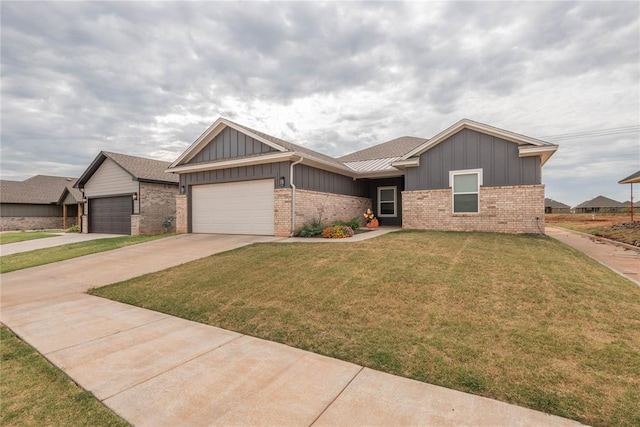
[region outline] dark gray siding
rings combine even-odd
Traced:
[[[289,162],[274,163],[232,168],[209,171],[180,174],[180,186],[184,185],[187,192],[190,185],[207,184],[259,179],[274,178],[275,186],[279,187],[279,177],[285,177],[285,186],[289,185]]]
[[[294,183],[298,189],[310,190],[315,191],[354,196],[369,197],[369,190],[366,182],[361,180],[355,181],[350,177],[319,169],[304,165],[296,165],[294,168]]]
[[[233,129],[227,127],[209,143],[193,158],[188,163],[192,164],[217,160],[242,157],[275,151],[277,151],[267,145]]]
[[[4,203],[0,205],[0,217],[62,217],[62,206],[59,205],[25,204]]]
[[[187,192],[190,185],[194,185],[216,183],[273,178],[275,187],[279,188],[280,177],[284,177],[285,188],[290,186],[290,162],[274,163],[209,171],[183,174],[180,175],[180,186],[184,185]],[[368,197],[368,185],[363,181],[355,181],[349,177],[303,165],[295,165],[294,170],[294,182],[296,188],[315,191],[357,196]]]
[[[419,190],[444,189],[449,187],[449,171],[482,168],[483,172],[483,187],[521,185],[532,185],[541,183],[541,171],[540,160],[538,156],[520,158],[517,144],[472,130],[464,129],[421,155],[419,168],[406,168],[405,183],[406,190]]]

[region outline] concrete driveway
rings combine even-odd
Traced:
[[[120,235],[110,234],[88,233],[90,234],[74,233],[60,233],[55,236],[19,242],[1,245],[0,246],[0,255],[2,256],[34,250],[59,246],[67,244],[81,242],[105,238],[121,237]]]
[[[440,425],[462,426],[466,425],[517,426],[523,425],[578,426],[576,422],[508,404],[375,371],[354,364],[148,310],[84,294],[85,289],[131,278],[255,242],[277,241],[270,237],[204,235],[181,235],[111,251],[2,275],[2,300],[1,321],[109,407],[133,424],[140,426],[213,425]]]

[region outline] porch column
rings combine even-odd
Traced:
[[[66,230],[67,228],[67,205],[65,204],[63,204],[63,230]]]

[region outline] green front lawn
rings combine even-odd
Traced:
[[[337,244],[258,244],[188,263],[165,271],[94,290],[94,294],[301,348],[410,378],[492,398],[597,425],[640,425],[640,308],[640,288],[578,252],[550,238],[485,233],[399,232],[356,243]]]
[[[5,426],[125,426],[129,424],[100,403],[91,393],[80,388],[60,370],[54,366],[36,351],[17,337],[6,327],[0,326],[1,379],[0,384],[1,397],[0,402],[0,425]]]
[[[61,261],[86,255],[111,250],[170,236],[170,234],[162,234],[158,235],[128,236],[98,239],[84,242],[75,243],[48,248],[13,254],[0,257],[0,273],[5,273],[13,271]]]
[[[6,244],[19,242],[37,239],[56,236],[55,233],[36,231],[38,232],[20,232],[0,233],[0,244]]]

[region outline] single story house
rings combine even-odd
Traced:
[[[75,185],[84,196],[84,206],[82,220],[84,232],[136,235],[141,234],[154,234],[173,230],[175,226],[174,218],[176,214],[176,196],[178,192],[178,177],[164,172],[170,163],[162,161],[110,152],[102,151],[94,160],[78,179]]]
[[[624,203],[628,207],[630,212],[632,213],[640,211],[640,207],[638,203],[634,200],[633,191],[633,183],[640,183],[640,171],[638,171],[623,179],[618,182],[620,184],[630,184],[630,200]],[[632,217],[633,221],[633,214]]]
[[[266,134],[220,117],[168,167],[167,171],[179,175],[180,191],[176,204],[176,232],[255,234],[287,236],[304,223],[314,219],[327,221],[361,218],[366,208],[372,208],[382,224],[401,225],[404,229],[473,230],[518,233],[538,233],[544,229],[544,189],[541,178],[541,167],[557,149],[556,145],[466,119],[462,120],[431,138],[402,137],[338,158],[334,158]]]
[[[554,213],[570,213],[571,207],[565,204],[554,200],[549,198],[545,198],[545,213],[549,214]]]
[[[66,229],[78,223],[79,213],[79,204],[82,198],[81,194],[73,188],[77,178],[41,175],[37,175],[22,181],[0,180],[0,227],[1,231],[43,229]]]
[[[611,213],[622,212],[627,207],[622,203],[603,196],[598,196],[590,200],[584,202],[576,206],[574,209],[576,213]]]

